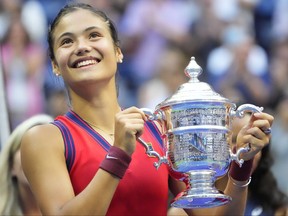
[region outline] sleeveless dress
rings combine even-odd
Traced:
[[[169,191],[168,186],[168,169],[166,165],[162,165],[158,170],[153,165],[158,159],[154,157],[149,157],[145,152],[144,146],[137,142],[135,151],[132,155],[132,159],[128,169],[119,184],[109,207],[107,215],[159,215],[167,215],[167,207]],[[59,128],[63,137],[65,148],[65,155],[67,167],[74,190],[76,196],[83,191],[92,179],[99,168],[100,163],[105,157],[111,146],[108,142],[77,114],[70,110],[65,115],[59,116],[54,120],[53,124]],[[164,155],[163,148],[163,143],[157,126],[152,122],[145,122],[145,127],[141,138],[150,144],[152,148],[161,155]],[[96,200],[94,205],[97,205]]]

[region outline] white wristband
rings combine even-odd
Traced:
[[[247,187],[251,182],[251,176],[248,180],[247,183],[246,183],[242,185],[238,184],[234,181],[232,177],[229,176],[233,184],[234,185],[241,188]]]

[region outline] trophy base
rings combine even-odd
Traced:
[[[207,193],[203,194],[190,194],[186,195],[180,194],[175,198],[171,204],[171,206],[178,208],[190,209],[195,208],[209,208],[218,206],[223,205],[231,201],[231,197],[228,196],[224,194],[219,193],[205,194]]]

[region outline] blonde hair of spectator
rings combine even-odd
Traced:
[[[20,149],[20,145],[22,137],[26,131],[34,126],[48,123],[54,120],[49,115],[43,114],[38,114],[24,121],[17,126],[10,135],[7,141],[4,145],[2,150],[0,153],[0,215],[23,215],[23,212],[21,208],[17,183],[13,178],[11,171],[13,164],[13,159],[16,152]]]

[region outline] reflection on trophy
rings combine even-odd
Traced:
[[[159,122],[162,128],[166,155],[162,157],[155,151],[150,151],[146,143],[140,137],[139,140],[144,146],[148,155],[154,155],[160,160],[154,164],[157,169],[163,163],[167,163],[169,167],[171,175],[179,180],[184,181],[187,186],[186,190],[179,194],[173,201],[171,205],[175,207],[184,208],[205,208],[217,206],[225,204],[232,199],[218,190],[214,186],[216,179],[226,174],[231,161],[234,160],[241,166],[244,161],[238,157],[242,152],[249,151],[249,147],[239,149],[234,155],[230,150],[228,141],[228,137],[230,130],[231,121],[235,117],[243,117],[245,112],[261,112],[263,108],[248,104],[240,105],[236,110],[236,105],[231,102],[217,93],[206,83],[198,81],[198,76],[202,73],[202,69],[196,62],[193,56],[190,62],[186,68],[184,73],[191,79],[187,82],[180,86],[175,94],[156,106],[155,111],[143,108],[143,110],[152,122],[155,120]]]

